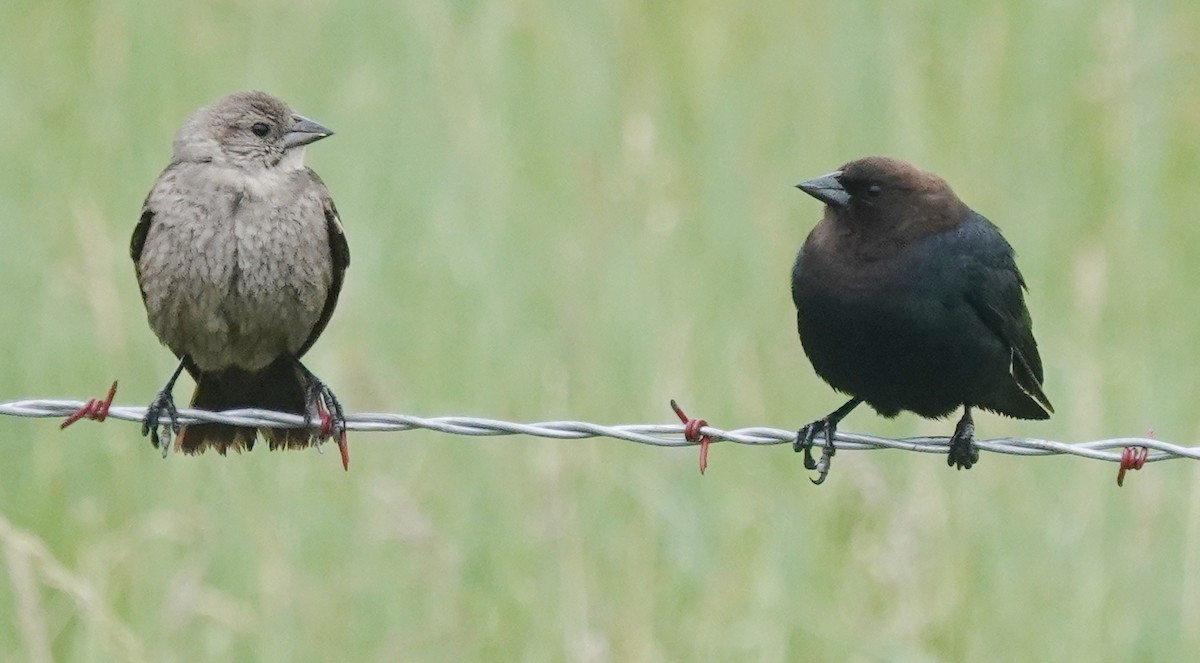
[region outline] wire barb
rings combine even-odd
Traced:
[[[1147,460],[1149,453],[1149,448],[1142,446],[1127,446],[1122,451],[1117,480],[1118,487],[1123,486],[1124,477],[1127,470],[1141,470]]]
[[[603,437],[659,447],[689,447],[704,443],[686,439],[686,424],[641,424],[607,425],[575,421],[552,421],[533,423],[517,423],[477,417],[451,416],[425,418],[397,413],[359,413],[346,415],[346,430],[370,432],[428,430],[459,436],[498,436],[521,435],[558,439],[582,439]],[[1006,437],[975,441],[980,451],[1025,456],[1068,455],[1120,464],[1125,447],[1144,447],[1148,450],[1142,464],[1180,458],[1200,460],[1200,446],[1187,447],[1149,438],[1127,437],[1106,439],[1072,444],[1035,438]],[[248,409],[214,412],[192,409],[179,409],[179,424],[216,423],[252,427],[302,427],[304,423],[302,416],[256,409]],[[838,431],[833,437],[837,450],[897,449],[914,452],[946,455],[950,440],[945,437],[915,437],[896,439]],[[754,446],[794,444],[796,431],[765,427],[754,427],[726,430],[706,426],[701,430],[713,444],[723,442]],[[42,418],[67,418],[87,405],[85,401],[30,399],[0,403],[0,415]],[[105,418],[141,423],[146,413],[145,406],[112,406],[106,408]]]
[[[687,442],[700,445],[699,460],[699,471],[702,476],[705,472],[708,464],[707,460],[709,447],[711,440],[710,436],[702,433],[702,429],[708,426],[708,422],[704,419],[690,419],[673,398],[669,404],[684,425],[684,437]]]
[[[316,400],[316,409],[319,422],[315,446],[319,452],[322,441],[332,438],[336,439],[344,470],[348,472],[349,456],[346,428],[340,420],[344,417],[340,405],[335,402],[338,418],[335,418],[324,401],[326,397],[322,396]]]
[[[107,394],[104,399],[90,398],[79,408],[64,419],[60,426],[60,430],[64,429],[83,418],[88,418],[101,423],[105,420],[118,387],[118,381],[114,380]]]
[[[1127,470],[1140,470],[1147,461],[1149,454],[1149,449],[1145,446],[1131,446],[1125,446],[1121,454],[1120,463],[1118,471],[1117,482],[1118,487],[1122,487],[1125,475]],[[1147,434],[1147,438],[1154,438],[1154,430],[1150,429]]]

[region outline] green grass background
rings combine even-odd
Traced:
[[[130,0],[7,0],[0,12],[0,399],[95,396],[120,377],[120,404],[147,404],[174,365],[147,327],[126,247],[144,195],[167,160],[174,131],[190,110],[238,88],[265,88],[338,132],[308,152],[341,208],[354,257],[338,312],[306,363],[336,389],[350,410],[668,424],[670,397],[719,426],[800,426],[842,402],[812,372],[796,339],[787,279],[794,253],[821,211],[791,185],[867,153],[900,155],[942,174],[1017,247],[1058,416],[1045,423],[979,417],[981,436],[1027,435],[1072,441],[1146,433],[1190,445],[1200,431],[1200,317],[1194,288],[1200,279],[1200,6],[1193,2],[1039,1],[560,2],[553,0],[148,3]],[[471,439],[423,432],[353,435],[350,473],[329,452],[159,458],[130,423],[82,423],[62,433],[51,420],[0,419],[0,659],[15,660],[741,661],[1184,660],[1200,646],[1200,469],[1185,460],[1153,465],[1115,488],[1115,465],[1070,458],[1025,459],[987,454],[972,472],[951,472],[941,457],[898,452],[840,453],[828,483],[816,489],[789,448],[714,447],[708,476],[697,475],[695,450],[659,450],[611,440]],[[953,421],[883,420],[862,407],[844,428],[887,435],[948,434]]]

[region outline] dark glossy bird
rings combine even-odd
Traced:
[[[828,472],[836,426],[852,410],[863,401],[889,419],[905,409],[928,418],[943,418],[962,406],[963,413],[951,439],[947,464],[968,469],[978,460],[971,410],[977,408],[1022,419],[1047,419],[1054,409],[1043,391],[1043,369],[1024,296],[1026,285],[1014,261],[1014,251],[995,225],[963,203],[943,179],[901,160],[874,156],[850,162],[830,174],[796,185],[825,204],[825,213],[799,251],[793,268],[791,285],[801,343],[817,374],[835,389],[852,397],[841,408],[799,430],[796,449],[805,451],[805,466],[819,471],[819,484]],[[813,463],[810,449],[818,435],[825,436],[821,463]]]
[[[251,91],[232,94],[190,114],[176,136],[172,161],[157,179],[146,200],[131,240],[131,253],[151,329],[179,359],[178,367],[149,409],[142,429],[165,454],[168,445],[159,440],[160,419],[167,418],[170,429],[178,432],[175,446],[186,453],[251,449],[256,437],[256,428],[215,424],[178,425],[171,391],[183,368],[197,381],[191,406],[208,410],[259,408],[322,418],[326,428],[317,435],[344,433],[344,418],[335,395],[299,361],[321,334],[334,311],[350,256],[340,219],[325,184],[304,162],[304,147],[334,132],[292,111],[286,103],[266,93]],[[308,446],[314,439],[314,427],[261,429],[271,448]],[[345,461],[344,437],[338,437]]]

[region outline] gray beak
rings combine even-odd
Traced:
[[[283,135],[285,148],[292,148],[306,145],[326,137],[333,135],[333,131],[314,121],[297,114],[293,114],[292,118],[294,122]]]
[[[835,171],[826,175],[797,184],[796,187],[808,194],[832,207],[844,207],[850,203],[850,195],[842,186],[838,178],[842,175],[842,171]]]

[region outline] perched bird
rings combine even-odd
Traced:
[[[796,449],[805,451],[807,468],[820,470],[819,484],[828,471],[836,426],[851,410],[864,401],[886,418],[907,410],[928,418],[943,418],[962,405],[964,411],[951,440],[947,464],[968,469],[978,460],[971,409],[979,408],[1021,419],[1046,419],[1054,411],[1043,390],[1043,369],[1024,298],[1025,283],[1014,261],[1014,252],[996,226],[962,202],[943,179],[896,158],[868,157],[845,164],[836,171],[796,186],[826,204],[825,212],[796,256],[791,285],[802,345],[817,374],[837,390],[853,397],[844,406],[799,430]],[[814,464],[810,453],[815,437],[825,435],[822,463]]]
[[[327,435],[337,435],[345,463],[344,417],[335,395],[299,361],[323,331],[335,307],[350,254],[337,211],[323,181],[303,163],[305,146],[334,132],[292,111],[286,103],[261,91],[235,92],[189,115],[175,138],[172,160],[151,188],[132,236],[131,253],[150,326],[161,341],[179,358],[179,365],[148,410],[142,429],[165,454],[169,443],[159,441],[159,421],[166,416],[170,429],[177,432],[176,448],[188,453],[200,453],[210,446],[220,452],[253,448],[255,428],[215,424],[193,424],[179,428],[172,396],[173,385],[184,368],[197,382],[191,406],[208,410],[259,408],[321,418],[323,427],[261,429],[271,448],[305,447]]]

